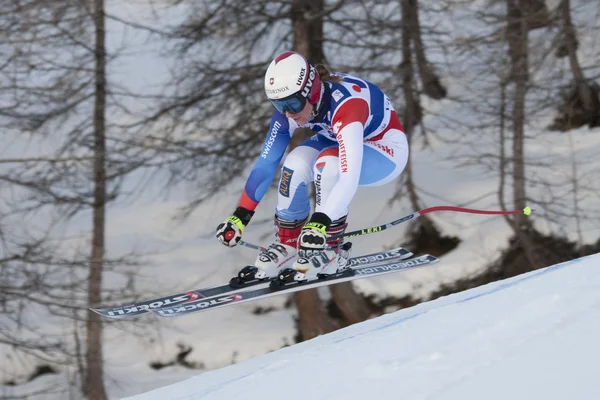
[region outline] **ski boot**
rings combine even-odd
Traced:
[[[348,265],[352,243],[342,243],[342,239],[326,240],[322,249],[300,249],[298,258],[292,267],[281,270],[276,280],[271,282],[271,287],[275,289],[280,289],[295,284],[301,284],[316,280],[324,280],[331,277],[337,277],[345,275],[349,276],[354,275],[354,271]],[[346,221],[346,216],[333,222],[327,232],[327,237],[333,237],[344,233],[347,226]]]
[[[297,257],[298,251],[296,246],[298,238],[306,219],[297,221],[284,221],[275,215],[275,223],[277,230],[276,237],[276,241],[270,245],[267,249],[259,254],[253,266],[246,266],[239,272],[237,276],[231,279],[229,285],[235,288],[239,288],[270,280],[275,277],[284,268],[290,266]]]

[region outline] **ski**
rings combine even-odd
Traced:
[[[225,295],[229,293],[242,291],[250,287],[255,287],[258,285],[268,284],[271,280],[255,280],[244,284],[244,288],[235,288],[227,284],[214,287],[193,290],[172,295],[139,302],[113,307],[94,309],[92,308],[93,311],[107,318],[116,319],[124,319],[138,316],[163,307],[170,307],[178,305],[192,303],[204,299]],[[375,265],[394,260],[401,260],[412,256],[412,252],[400,247],[394,249],[351,258],[349,260],[349,266],[354,267],[370,265]]]
[[[429,254],[404,260],[381,263],[374,265],[363,265],[348,269],[330,277],[293,285],[279,289],[275,289],[268,287],[246,291],[235,292],[213,297],[209,299],[199,300],[176,306],[164,307],[150,310],[155,314],[162,317],[172,317],[194,313],[252,301],[289,293],[370,277],[378,276],[390,273],[404,271],[437,263],[439,259]]]

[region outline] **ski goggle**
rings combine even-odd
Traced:
[[[300,112],[304,109],[307,99],[299,92],[297,93],[282,99],[269,99],[273,105],[280,113],[285,114],[286,111],[290,113],[295,114]]]

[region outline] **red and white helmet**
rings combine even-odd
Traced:
[[[264,85],[266,94],[277,110],[283,113],[287,111],[294,113],[301,111],[307,99],[312,105],[318,105],[322,94],[322,82],[316,69],[305,57],[295,52],[287,51],[277,56],[270,64],[265,75]]]

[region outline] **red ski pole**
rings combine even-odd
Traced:
[[[449,211],[465,213],[493,215],[508,215],[521,214],[530,215],[533,211],[529,206],[521,210],[504,211],[496,210],[482,210],[459,207],[451,206],[436,206],[414,212],[408,215],[384,224],[359,230],[349,232],[329,238],[327,240],[332,240],[351,237],[366,235],[379,232],[408,221],[413,220],[422,215],[438,211]],[[238,244],[249,248],[261,251],[267,250],[264,247],[251,243],[240,240]]]
[[[487,210],[481,210],[451,206],[436,206],[417,211],[388,223],[364,229],[353,231],[332,237],[331,240],[365,235],[379,232],[400,224],[417,218],[422,215],[433,212],[440,211],[450,211],[476,214],[499,215],[504,215],[521,214],[530,215],[533,210],[529,207],[526,207],[522,210],[505,211]]]

